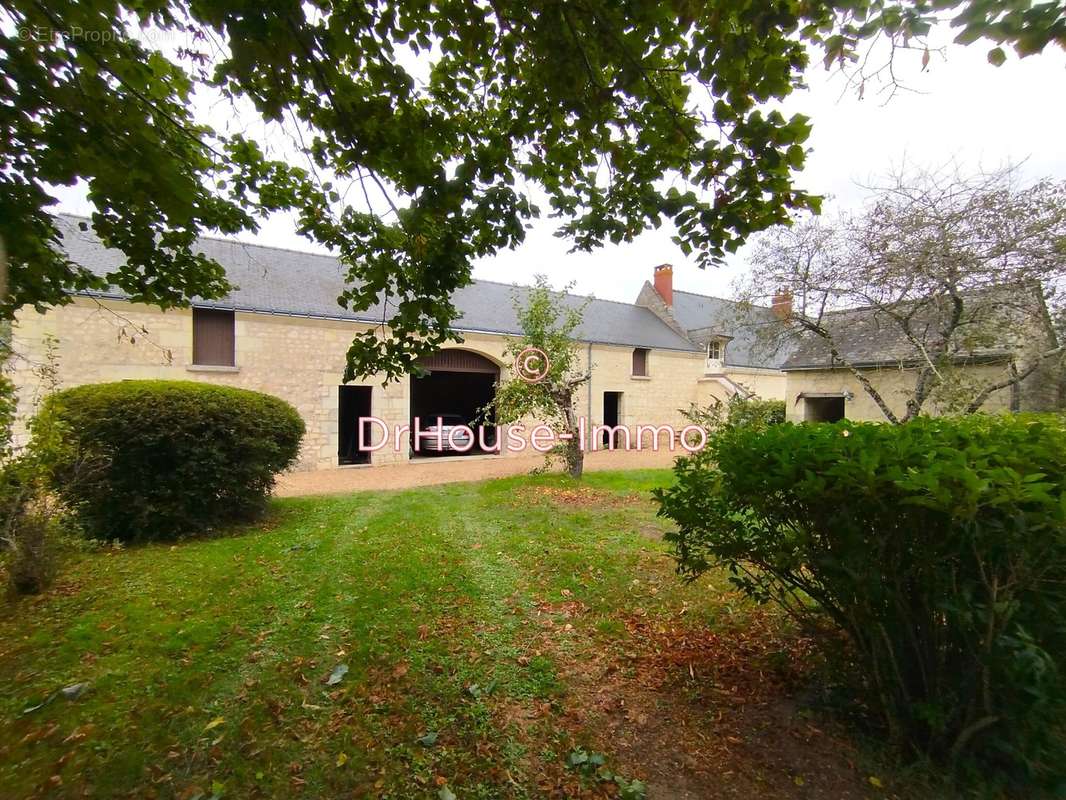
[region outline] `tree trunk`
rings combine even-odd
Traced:
[[[575,439],[568,443],[567,448],[567,465],[570,476],[575,479],[581,479],[583,472],[584,451],[580,443],[576,439],[577,433],[574,432]]]
[[[1066,345],[1061,345],[1038,356],[1024,370],[1019,371],[1016,364],[1012,362],[1009,378],[1002,381],[985,386],[969,405],[965,413],[976,413],[984,404],[994,392],[1004,388],[1017,385],[1028,377],[1047,360],[1066,353]]]
[[[824,339],[829,348],[833,362],[838,362],[851,372],[867,394],[871,397],[890,423],[895,424],[900,424],[899,418],[895,415],[886,402],[867,377],[857,368],[841,357],[838,347],[829,332],[820,325],[809,320],[800,315],[792,315],[791,319],[797,322],[805,329]]]
[[[829,340],[833,359],[843,364],[852,374],[860,384],[866,393],[871,397],[890,423],[899,425],[900,421],[889,407],[885,401],[866,376],[860,370],[841,358],[835,345]]]
[[[564,456],[568,472],[573,479],[581,479],[583,468],[584,444],[580,439],[580,433],[573,407],[572,396],[572,389],[568,389],[565,394],[563,409],[566,431],[570,436],[566,443],[564,450]]]

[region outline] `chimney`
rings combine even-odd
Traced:
[[[672,272],[672,266],[668,264],[662,264],[654,268],[654,273],[653,284],[656,291],[660,296],[668,307],[672,307],[673,303]]]
[[[792,292],[785,288],[780,288],[776,294],[772,297],[772,310],[778,319],[785,319],[791,316],[793,308],[793,296]]]

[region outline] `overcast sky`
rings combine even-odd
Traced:
[[[808,191],[834,197],[827,209],[859,207],[867,193],[859,185],[868,185],[902,161],[934,168],[956,158],[964,167],[993,167],[1025,160],[1024,173],[1030,179],[1047,176],[1066,180],[1066,53],[1051,46],[1043,54],[1020,61],[1013,55],[998,69],[986,62],[987,43],[979,42],[969,47],[949,46],[944,57],[934,55],[925,73],[920,70],[919,54],[909,52],[898,58],[897,72],[914,92],[898,92],[888,103],[871,87],[862,101],[845,88],[841,75],[825,72],[820,64],[811,68],[807,80],[810,89],[794,93],[783,106],[784,111],[804,113],[812,118],[811,153],[798,183]],[[668,230],[651,231],[629,245],[607,246],[591,254],[569,254],[566,242],[553,236],[553,223],[546,220],[536,225],[521,248],[476,263],[474,277],[505,282],[528,283],[537,272],[546,273],[557,287],[574,280],[575,291],[631,303],[656,264],[673,263],[675,288],[719,296],[730,296],[736,275],[745,270],[743,250],[726,267],[701,271],[672,244]],[[295,233],[288,219],[274,218],[258,235],[241,237],[248,241],[306,250],[316,249]],[[61,210],[85,214],[91,211],[81,192],[63,192]]]

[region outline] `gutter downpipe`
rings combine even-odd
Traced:
[[[592,363],[591,359],[592,351],[592,342],[587,342],[587,363],[589,378],[587,392],[587,411],[586,422],[590,427],[592,424]]]

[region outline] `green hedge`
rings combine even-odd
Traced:
[[[55,483],[60,493],[74,508],[87,534],[97,538],[145,541],[198,532],[231,521],[253,516],[262,509],[277,474],[295,463],[305,426],[294,407],[275,397],[251,391],[194,382],[133,380],[84,386],[56,393],[47,399],[40,413],[52,415],[70,432],[73,446],[64,450],[66,454],[55,466]]]
[[[658,493],[660,512],[679,526],[668,538],[676,549],[681,572],[692,579],[716,564],[729,567],[738,586],[761,601],[779,601],[814,630],[831,628],[820,640],[827,649],[839,640],[832,628],[844,631],[870,706],[879,710],[895,738],[934,757],[1031,783],[1062,775],[1066,713],[1066,429],[1061,418],[1029,416],[974,416],[963,418],[919,419],[902,426],[876,424],[774,425],[761,430],[730,429],[713,438],[705,452],[677,463],[675,486]]]
[[[784,423],[786,415],[785,402],[780,400],[768,400],[755,397],[745,398],[736,393],[725,402],[715,399],[707,406],[701,407],[693,403],[688,410],[681,413],[690,421],[702,427],[709,432],[716,432],[726,429],[742,427],[749,428],[763,428],[767,426]]]

